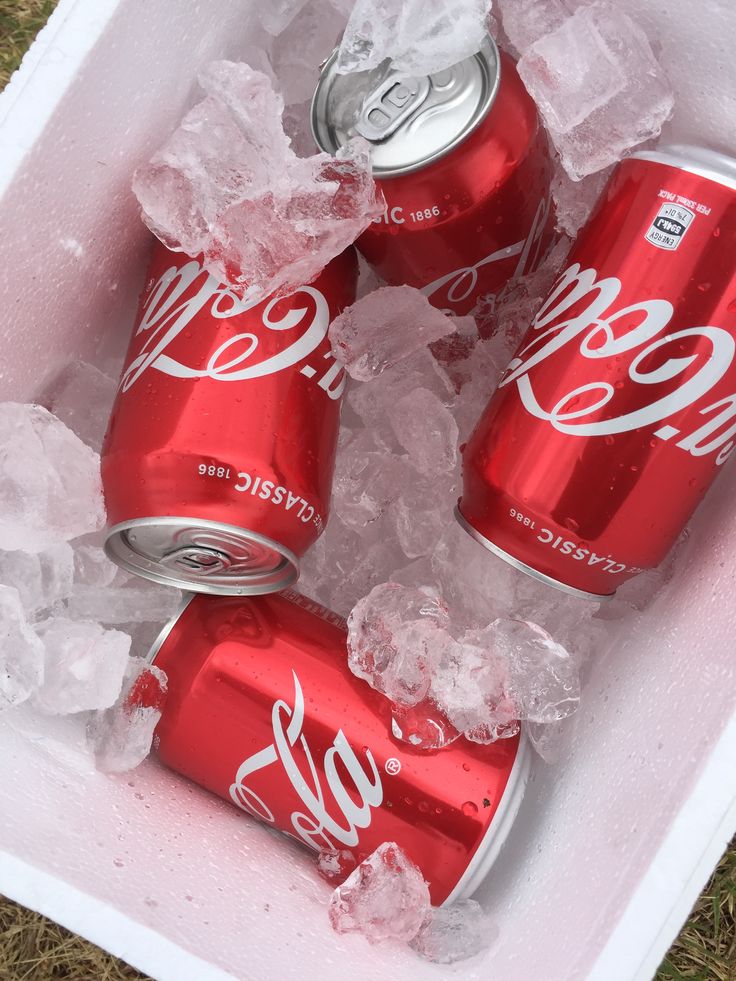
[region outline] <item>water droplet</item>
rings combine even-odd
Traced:
[[[419,811],[422,813],[427,813],[429,810],[429,804],[425,801],[420,801],[418,807]]]
[[[611,446],[614,445],[615,441],[613,436],[609,435],[608,435],[604,437],[604,441],[607,445]]]
[[[713,233],[713,237],[717,237],[716,238],[720,237],[721,231],[719,226],[718,226],[714,229]]]
[[[467,817],[472,817],[478,814],[478,808],[476,804],[471,801],[467,801],[462,804],[461,810],[463,814]]]
[[[704,293],[708,292],[711,288],[711,282],[704,282],[699,284],[698,284],[697,288],[700,292]]]
[[[464,771],[469,772],[470,770],[470,764],[466,762],[462,764],[462,767]]]
[[[579,524],[574,518],[569,517],[564,519],[563,524],[565,527],[574,532],[579,532]]]

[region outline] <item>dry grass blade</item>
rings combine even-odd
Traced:
[[[30,42],[38,31],[43,27],[56,5],[57,0],[0,0],[0,89],[4,86],[19,63]]]
[[[113,956],[76,936],[53,922],[8,900],[0,898],[0,981],[147,981],[146,977]]]
[[[736,839],[722,859],[679,936],[660,968],[657,981],[736,981]]]

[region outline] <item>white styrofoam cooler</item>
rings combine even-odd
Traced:
[[[46,914],[163,981],[292,978],[503,978],[507,981],[631,981],[651,978],[736,826],[736,664],[733,623],[736,606],[736,472],[724,475],[694,525],[672,582],[641,618],[631,621],[593,661],[572,754],[557,767],[536,766],[518,822],[480,898],[496,917],[501,939],[486,957],[443,969],[420,961],[408,951],[331,933],[325,909],[329,889],[313,877],[310,857],[151,761],[124,778],[106,778],[83,766],[71,748],[60,754],[56,736],[80,736],[74,720],[60,720],[57,733],[37,730],[32,719],[0,723],[0,892]],[[0,399],[32,400],[71,357],[97,358],[114,335],[126,340],[148,239],[129,188],[131,172],[169,132],[190,100],[196,68],[214,57],[237,57],[242,48],[247,0],[63,0],[0,101]],[[730,57],[736,40],[736,6],[719,0],[700,0],[695,24],[665,0],[621,0],[661,41],[661,56],[681,93],[672,135],[736,153],[736,78]],[[686,83],[686,71],[700,71],[697,87]]]

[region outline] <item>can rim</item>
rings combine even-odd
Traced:
[[[495,862],[513,827],[525,795],[531,771],[532,755],[529,741],[522,727],[515,759],[497,809],[490,822],[466,869],[449,895],[442,903],[443,907],[472,896],[482,884]]]
[[[185,593],[177,610],[163,626],[151,645],[145,657],[146,663],[150,665],[154,664],[156,658],[173,629],[190,604],[196,597],[197,593]]]
[[[518,570],[558,590],[576,597],[596,602],[610,601],[616,593],[604,594],[597,594],[576,588],[543,573],[542,573],[506,552],[483,535],[463,516],[457,504],[454,510],[455,518],[463,529],[476,541],[493,554]]]
[[[482,105],[482,110],[478,111],[471,124],[462,130],[439,150],[413,163],[384,169],[373,168],[373,174],[376,179],[383,180],[414,173],[443,158],[475,132],[488,115],[496,101],[501,82],[502,68],[500,51],[494,37],[487,31],[480,48],[468,58],[477,58],[483,54],[484,49],[489,49],[495,63],[495,75],[491,80],[489,72],[489,89]],[[334,155],[341,147],[334,142],[323,139],[324,128],[319,119],[327,120],[326,110],[330,87],[326,84],[339,53],[339,46],[336,46],[328,57],[320,66],[320,74],[310,104],[310,129],[316,145],[320,150]]]
[[[141,577],[158,583],[192,592],[214,595],[261,595],[275,592],[294,584],[299,579],[299,563],[295,554],[273,539],[243,527],[204,519],[196,519],[186,516],[164,516],[132,519],[112,525],[107,531],[104,550],[109,559],[125,570]],[[179,578],[174,574],[165,575],[158,560],[139,553],[127,543],[125,533],[134,528],[150,526],[178,526],[185,523],[207,531],[221,531],[270,548],[281,556],[283,563],[279,568],[260,574],[233,576],[230,582],[217,582]]]
[[[669,144],[655,150],[645,150],[632,154],[631,158],[649,161],[675,167],[686,172],[700,176],[736,191],[736,158],[715,150],[692,144]]]

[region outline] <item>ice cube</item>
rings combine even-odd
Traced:
[[[283,102],[266,76],[244,64],[216,61],[201,72],[198,80],[208,96],[186,115],[180,126],[149,163],[136,171],[133,186],[149,228],[170,248],[192,255],[203,254],[205,265],[219,281],[231,283],[247,300],[259,300],[270,294],[285,295],[313,279],[331,259],[344,250],[386,206],[371,179],[369,146],[360,139],[353,140],[333,157],[324,153],[308,158],[297,158],[282,127]]]
[[[106,773],[116,773],[125,772],[139,765],[150,753],[155,728],[160,718],[166,695],[167,681],[165,673],[155,665],[149,665],[141,658],[130,658],[126,670],[121,693],[115,705],[103,711],[96,712],[88,727],[88,739],[94,750],[97,768]]]
[[[411,706],[422,700],[428,693],[432,668],[431,655],[435,635],[447,621],[447,614],[436,597],[419,590],[388,582],[377,586],[353,608],[348,619],[348,663],[351,671],[396,703]]]
[[[506,692],[516,705],[519,717],[533,722],[548,723],[557,722],[576,711],[580,700],[580,682],[578,662],[563,646],[559,644],[540,626],[528,621],[499,619],[490,625],[487,631],[488,642],[503,661],[507,670]]]
[[[342,73],[364,71],[376,67],[389,57],[393,68],[409,75],[425,75],[443,70],[469,57],[479,50],[487,31],[487,20],[492,0],[404,0],[400,4],[393,0],[357,0],[349,19],[339,51],[337,70]]]
[[[659,134],[663,124],[671,114],[674,102],[671,86],[658,62],[642,29],[622,11],[600,0],[580,8],[551,33],[539,38],[525,51],[518,64],[518,70],[526,86],[539,105],[567,173],[575,180],[604,169],[633,147]]]
[[[117,389],[117,382],[94,366],[82,361],[76,361],[67,367],[52,387],[47,402],[48,408],[89,446],[100,452]]]
[[[330,337],[335,357],[345,365],[348,372],[355,379],[366,381],[415,352],[456,329],[456,325],[451,318],[433,307],[420,291],[410,286],[391,286],[378,289],[346,308],[330,325]]]
[[[456,393],[446,372],[437,363],[427,347],[423,347],[371,379],[369,383],[354,383],[349,386],[347,398],[348,408],[354,411],[371,434],[378,447],[399,449],[388,420],[388,411],[399,397],[405,393],[420,387],[428,389],[444,403],[451,404]]]
[[[494,7],[502,15],[502,26],[508,39],[517,52],[523,52],[541,38],[558,29],[572,12],[572,5],[564,0],[496,0]]]
[[[551,184],[556,210],[557,228],[573,239],[585,223],[598,202],[613,168],[606,168],[579,181],[571,180],[560,165]]]
[[[7,402],[0,405],[0,550],[38,552],[102,527],[105,517],[99,467],[99,456],[59,420],[41,406]]]
[[[622,92],[627,84],[626,64],[617,52],[621,50],[618,44],[613,46],[610,28],[601,7],[595,9],[585,8],[573,16],[565,18],[556,30],[539,38],[524,54],[519,70],[528,86],[530,78],[534,80],[534,97],[548,125],[555,133],[568,134],[594,112],[609,103]],[[609,30],[602,32],[598,22],[602,19],[602,25],[609,26]]]
[[[448,634],[433,653],[430,695],[432,700],[444,714],[452,725],[476,742],[491,742],[505,734],[509,727],[513,730],[517,718],[516,705],[506,697],[507,676],[504,663],[496,654],[482,631],[469,631],[456,640]]]
[[[399,846],[391,841],[383,844],[354,870],[344,883],[336,889],[330,901],[329,914],[332,927],[339,933],[361,932],[371,943],[386,940],[408,941],[416,936],[431,911],[428,886],[419,870],[408,858]]]
[[[259,22],[268,33],[275,37],[286,31],[294,19],[310,0],[255,0],[253,7]]]
[[[84,585],[102,587],[109,587],[121,571],[107,556],[103,548],[94,544],[77,544],[74,549],[74,583]]]
[[[320,852],[318,857],[317,866],[319,874],[328,881],[334,883],[342,883],[353,872],[357,865],[355,857],[351,851],[339,849],[327,849]]]
[[[524,733],[541,759],[548,764],[554,764],[560,761],[569,751],[576,730],[578,715],[573,714],[557,722],[543,723],[527,722],[524,726]]]
[[[36,630],[43,643],[45,654],[44,683],[33,697],[33,705],[41,711],[52,715],[110,708],[119,696],[129,658],[128,654],[131,644],[130,637],[116,630],[106,630],[97,623],[72,621],[59,618],[53,618],[43,622]]]
[[[40,552],[32,553],[22,551],[0,552],[0,583],[11,585],[17,589],[27,616],[33,618],[41,611],[49,608],[62,599],[68,596],[72,589],[73,571],[73,554],[71,546],[65,542]]]
[[[435,394],[424,388],[417,388],[399,398],[388,410],[388,415],[398,442],[407,452],[410,462],[422,475],[433,476],[454,471],[457,461],[458,427],[450,411]]]
[[[396,543],[387,536],[387,540],[379,541],[366,547],[360,539],[353,553],[353,559],[344,575],[332,580],[329,606],[341,615],[346,616],[360,598],[366,595],[377,585],[388,580],[392,570],[400,569],[405,558]]]
[[[394,501],[389,511],[401,549],[408,558],[413,559],[432,554],[448,523],[452,521],[452,509],[457,498],[457,486],[454,474],[438,474],[435,479],[418,476],[394,489]]]
[[[461,736],[460,731],[452,725],[444,714],[431,699],[427,698],[413,706],[395,704],[392,708],[391,732],[394,737],[414,747],[427,751],[433,751],[445,748]]]
[[[346,24],[346,15],[341,12],[338,6],[327,0],[311,0],[304,4],[285,30],[274,41],[271,60],[279,83],[279,89],[287,106],[303,103],[310,103],[319,78],[319,65],[328,58]]]
[[[90,620],[105,624],[124,624],[146,622],[165,622],[177,612],[183,602],[180,590],[137,579],[133,579],[121,586],[76,584],[62,607],[65,616],[75,620]]]
[[[18,590],[8,586],[0,586],[0,711],[24,701],[35,692],[43,681],[44,663],[44,648],[41,641],[27,624]]]
[[[414,472],[405,459],[390,453],[379,453],[373,445],[370,434],[364,431],[338,455],[333,485],[333,511],[348,528],[360,533],[369,525],[382,517],[399,489],[409,481]]]
[[[489,949],[498,937],[498,929],[479,903],[471,899],[459,901],[448,907],[434,908],[410,944],[413,950],[426,960],[439,964],[450,964],[470,958]]]

